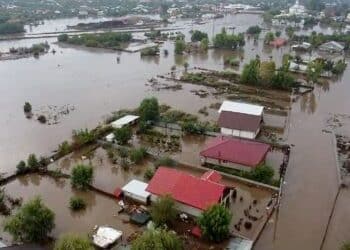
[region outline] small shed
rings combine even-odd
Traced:
[[[132,180],[122,188],[122,189],[124,196],[128,197],[134,200],[142,203],[147,204],[150,196],[151,195],[146,189],[148,186],[148,184],[141,181],[136,180]]]
[[[139,116],[131,115],[127,115],[111,123],[112,127],[115,128],[121,128],[127,125],[132,125],[136,123],[136,122],[139,118]]]
[[[113,142],[115,138],[115,137],[114,133],[109,133],[111,134],[108,134],[105,138],[107,142]]]
[[[319,46],[319,50],[322,51],[333,53],[339,53],[343,51],[344,50],[344,46],[341,44],[335,41],[329,41],[331,42],[327,42]]]

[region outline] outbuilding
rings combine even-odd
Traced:
[[[220,136],[214,139],[209,141],[205,149],[200,152],[201,162],[203,164],[209,163],[209,164],[222,166],[232,168],[239,170],[250,171],[260,165],[264,164],[267,155],[271,147],[267,144],[250,140],[239,139]]]
[[[111,123],[112,127],[117,129],[120,128],[121,128],[127,125],[132,125],[136,123],[139,118],[139,116],[131,115],[127,115]]]
[[[148,184],[138,180],[132,180],[121,189],[124,195],[124,196],[139,202],[146,204],[148,203],[150,195],[151,195],[146,189],[148,185]]]
[[[341,44],[335,41],[329,41],[331,42],[327,42],[319,46],[319,50],[322,51],[332,53],[339,53],[343,52],[344,48],[345,47]]]
[[[153,202],[163,195],[170,195],[174,200],[176,204],[176,209],[181,212],[183,212],[195,217],[199,216],[202,212],[204,210],[210,206],[216,204],[222,204],[226,205],[230,204],[230,198],[233,190],[220,183],[221,179],[221,175],[214,171],[207,172],[201,177],[194,176],[182,171],[166,167],[159,167],[150,182],[146,190],[151,193],[151,201]]]
[[[228,101],[224,101],[219,110],[220,115],[219,117],[218,124],[221,129],[221,134],[226,135],[235,136],[244,138],[253,139],[259,134],[263,120],[263,113],[264,107],[256,105],[244,103]]]

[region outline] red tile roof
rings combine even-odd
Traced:
[[[220,114],[218,123],[220,127],[224,128],[255,132],[259,129],[262,121],[262,117],[260,116],[251,115],[242,113],[226,111],[222,111]]]
[[[159,167],[146,189],[146,191],[159,196],[168,194],[172,196],[174,200],[187,205],[203,210],[209,206],[213,204],[217,204],[222,196],[226,187],[219,183],[193,176],[184,172],[169,168],[165,167]]]
[[[284,45],[287,44],[287,40],[283,38],[276,38],[274,41],[270,42],[270,45],[275,47],[279,47]]]
[[[208,158],[230,162],[252,167],[255,167],[261,163],[265,158],[270,148],[270,145],[254,141],[233,138],[223,137],[221,136],[209,141],[206,148],[199,154],[202,156]]]

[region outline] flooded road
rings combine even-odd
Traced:
[[[223,57],[235,52],[211,50],[206,54],[183,56],[174,56],[172,43],[166,42],[162,48],[169,49],[169,55],[156,58],[141,59],[139,53],[132,54],[82,48],[64,47],[53,43],[56,39],[47,39],[51,46],[58,53],[43,55],[38,60],[34,58],[0,62],[0,92],[3,96],[0,100],[0,110],[2,114],[0,136],[0,168],[2,173],[14,171],[17,162],[27,157],[29,153],[48,154],[62,141],[69,139],[73,129],[94,127],[110,112],[123,108],[134,108],[145,96],[156,96],[160,102],[197,115],[199,108],[221,101],[212,95],[202,99],[189,91],[199,86],[184,85],[182,90],[175,91],[169,90],[153,91],[150,87],[145,85],[150,78],[170,71],[171,66],[177,65],[177,70],[183,70],[183,64],[186,60],[192,68],[194,66],[220,70],[224,69]],[[297,249],[318,250],[322,239],[338,186],[334,150],[331,134],[322,133],[330,113],[349,114],[350,101],[349,96],[350,87],[347,81],[350,77],[350,66],[341,79],[326,86],[317,87],[314,92],[299,99],[293,104],[290,119],[290,126],[287,132],[287,142],[293,145],[281,207],[276,227],[276,220],[269,225],[254,249],[263,250],[292,250]],[[345,189],[341,193],[325,244],[324,250],[336,250],[342,242],[350,238],[350,224],[345,222],[349,217],[350,191]],[[34,113],[49,105],[63,106],[67,104],[72,105],[77,109],[61,119],[59,124],[49,126],[40,124],[35,120],[28,120],[23,113],[23,103],[28,100],[33,106]],[[220,31],[222,26],[235,25],[237,32],[245,31],[249,26],[263,23],[258,15],[235,15],[216,20],[200,26],[192,25],[190,21],[183,21],[187,31],[193,28],[208,31],[210,36]],[[244,58],[240,67],[258,54],[263,60],[271,58],[280,64],[283,54],[290,51],[288,47],[279,49],[263,47],[262,36],[257,45],[251,40],[245,45]],[[65,185],[64,190],[56,189],[56,184],[44,179],[39,184],[27,186],[20,181],[9,184],[9,191],[22,195],[40,194],[43,187],[60,196],[62,202],[64,194],[72,192],[69,185]],[[59,218],[71,220],[66,224],[58,226],[57,231],[64,231],[69,223],[84,230],[95,223],[92,219],[80,225],[75,218],[63,218],[62,211],[57,211]],[[33,40],[0,42],[0,51],[7,50],[11,47],[30,45],[40,40]],[[101,215],[106,206],[111,207],[114,201],[101,200],[99,210]],[[43,194],[46,199],[52,199],[56,195]],[[118,55],[121,60],[119,65],[115,59]],[[54,207],[57,201],[49,200]],[[88,220],[90,216],[84,216],[84,220]]]

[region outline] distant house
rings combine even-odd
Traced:
[[[287,44],[288,41],[286,39],[282,38],[276,38],[276,39],[270,42],[270,45],[274,47],[281,47]]]
[[[325,43],[319,46],[319,50],[331,53],[340,53],[344,50],[344,46],[343,45],[339,43],[334,41],[330,41],[330,42]]]
[[[203,164],[207,163],[236,169],[241,170],[250,171],[260,165],[265,163],[266,157],[270,149],[270,145],[254,141],[220,136],[208,142],[207,146],[204,150],[200,152],[201,162]]]
[[[228,101],[224,101],[219,110],[220,115],[219,117],[218,124],[221,129],[221,133],[224,135],[228,135],[252,139],[256,138],[260,131],[261,125],[263,121],[263,106],[254,105],[245,103],[234,102]]]
[[[311,48],[311,44],[306,42],[302,42],[304,43],[292,45],[291,47],[293,50],[300,51],[305,51],[310,49]]]
[[[127,115],[111,123],[112,127],[115,128],[121,128],[127,125],[132,125],[136,123],[136,122],[139,118],[139,116],[131,115]]]
[[[156,201],[161,195],[171,195],[175,201],[177,210],[188,214],[197,217],[209,206],[215,204],[223,204],[228,205],[230,202],[230,198],[233,190],[220,183],[221,175],[214,171],[209,171],[205,173],[200,177],[193,176],[185,172],[170,168],[164,167],[159,167],[149,184],[146,190],[151,193],[151,201]]]

